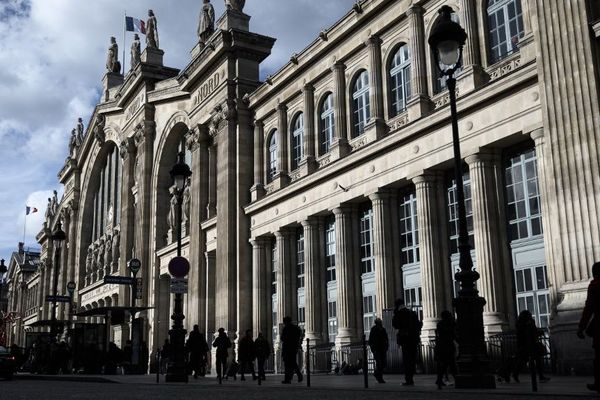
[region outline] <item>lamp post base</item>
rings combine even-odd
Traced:
[[[166,375],[165,376],[165,382],[188,383],[188,378],[187,371],[185,365],[181,366],[174,363],[168,366]]]
[[[165,377],[165,382],[181,382],[188,383],[188,377],[185,359],[185,340],[186,330],[180,327],[175,327],[169,331],[170,340],[173,353],[173,360],[167,365],[167,373]]]

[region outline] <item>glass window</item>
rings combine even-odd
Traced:
[[[401,197],[400,210],[401,245],[402,265],[418,263],[420,261],[418,228],[417,215],[417,202],[415,193],[411,193]]]
[[[411,95],[410,80],[411,69],[409,48],[407,44],[404,44],[398,49],[393,58],[390,69],[390,75],[391,107],[390,113],[392,117],[397,115],[404,111],[405,111],[407,103]]]
[[[361,136],[364,132],[365,126],[368,122],[370,118],[370,98],[369,77],[367,71],[362,71],[357,77],[353,87],[353,120],[354,122],[353,137]]]
[[[413,288],[408,288],[404,290],[404,298],[406,307],[414,311],[418,314],[420,320],[424,319],[423,318],[422,293],[422,287],[415,287]]]
[[[375,260],[374,259],[372,222],[373,224],[373,215],[372,208],[368,207],[363,209],[360,216],[360,242],[361,270],[362,274],[373,272]]]
[[[335,227],[335,218],[328,218],[325,224],[325,251],[326,273],[326,278],[327,282],[336,281],[336,262],[335,258],[336,254]]]
[[[458,226],[458,212],[455,180],[452,178],[448,192],[449,225],[450,243],[450,254],[454,254],[459,252],[458,247],[458,239],[459,235]],[[467,228],[471,249],[474,249],[473,211],[472,206],[471,185],[468,171],[463,174],[463,183],[467,223]]]
[[[278,148],[277,137],[278,133],[275,129],[271,134],[269,142],[268,153],[268,181],[273,180],[277,173],[278,165],[277,167],[278,161]]]
[[[100,178],[100,183],[94,195],[94,205],[92,241],[98,240],[105,234],[112,234],[112,232],[107,232],[108,229],[107,224],[109,215],[112,215],[112,226],[118,225],[120,221],[121,191],[121,173],[122,167],[118,149],[115,145],[109,151],[104,161],[104,164],[99,174]]]
[[[517,312],[519,313],[525,310],[529,310],[536,321],[536,325],[541,328],[548,328],[550,313],[550,303],[547,274],[547,268],[544,264],[539,266],[520,268],[514,271],[516,284]]]
[[[542,217],[541,212],[539,184],[537,170],[537,160],[535,150],[529,150],[520,154],[510,157],[507,161],[505,167],[505,181],[507,216],[509,227],[509,240],[513,241],[538,236],[543,234],[542,227]]]
[[[296,118],[293,125],[292,140],[292,170],[297,169],[303,157],[304,152],[303,149],[304,127],[304,122],[303,115],[301,112]]]
[[[375,316],[376,318],[375,311],[375,295],[369,295],[363,297],[363,326],[364,332],[368,334],[371,328],[374,324]]]
[[[489,38],[490,60],[493,63],[498,61],[513,53],[518,51],[518,47],[519,39],[523,37],[524,31],[522,17],[521,0],[490,0],[487,7]]]
[[[296,240],[297,258],[296,256],[297,264],[296,268],[297,276],[297,288],[299,289],[305,287],[305,273],[304,250],[304,234],[301,228],[297,234]]]
[[[335,121],[334,117],[333,96],[331,93],[328,93],[322,103],[320,115],[320,122],[321,120],[319,143],[320,154],[322,155],[330,151],[333,140],[334,134]]]
[[[329,342],[334,342],[338,332],[337,308],[337,301],[328,301],[328,332]]]

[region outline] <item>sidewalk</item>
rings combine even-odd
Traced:
[[[311,375],[311,388],[306,387],[306,376],[302,383],[295,382],[291,385],[281,385],[282,375],[267,375],[267,380],[262,382],[261,389],[273,389],[287,387],[309,390],[313,389],[332,390],[374,391],[406,393],[430,393],[438,395],[445,393],[449,394],[466,393],[473,394],[478,393],[502,396],[502,398],[517,396],[541,396],[554,395],[578,397],[600,397],[586,388],[586,384],[592,381],[592,377],[578,377],[552,376],[549,382],[538,385],[538,393],[532,392],[529,376],[521,374],[521,383],[497,383],[497,389],[455,389],[450,385],[439,391],[435,384],[436,377],[432,375],[416,375],[414,387],[402,387],[403,375],[389,375],[384,377],[387,383],[383,384],[378,384],[371,374],[369,378],[369,388],[365,390],[363,375],[346,376],[324,375]],[[84,382],[115,383],[134,385],[156,385],[156,375],[148,375],[144,376],[132,375],[99,376],[73,375],[44,376],[40,375],[18,375],[15,379],[24,380],[43,380]],[[246,381],[235,380],[231,378],[223,381],[223,386],[239,388],[259,388],[258,381],[253,381],[250,375],[246,375]],[[219,387],[216,376],[208,376],[195,380],[191,376],[188,385],[214,387]],[[180,386],[186,384],[173,384],[164,382],[164,375],[160,375],[160,386]]]

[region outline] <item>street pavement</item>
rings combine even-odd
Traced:
[[[188,384],[164,384],[164,376],[160,376],[160,383],[156,383],[155,376],[54,376],[50,377],[23,375],[12,381],[0,381],[0,400],[32,399],[36,400],[71,399],[147,400],[154,399],[242,399],[246,400],[261,399],[279,399],[288,400],[303,399],[334,400],[375,399],[446,399],[451,400],[518,399],[538,398],[551,399],[600,398],[598,394],[586,390],[585,385],[591,379],[580,377],[553,377],[548,383],[540,384],[538,393],[532,393],[529,380],[523,375],[520,383],[499,383],[495,390],[459,390],[449,386],[439,391],[434,384],[435,376],[416,376],[414,387],[402,387],[402,376],[392,375],[385,377],[387,384],[377,384],[371,375],[369,379],[369,389],[363,388],[363,375],[351,376],[322,375],[311,376],[311,388],[306,387],[306,381],[289,385],[281,385],[281,376],[269,375],[261,386],[250,378],[243,382],[239,378],[235,381],[227,380],[220,386],[214,376],[190,380]]]

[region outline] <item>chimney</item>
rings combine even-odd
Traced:
[[[18,251],[19,255],[24,255],[24,244],[23,242],[19,242],[18,245]]]

